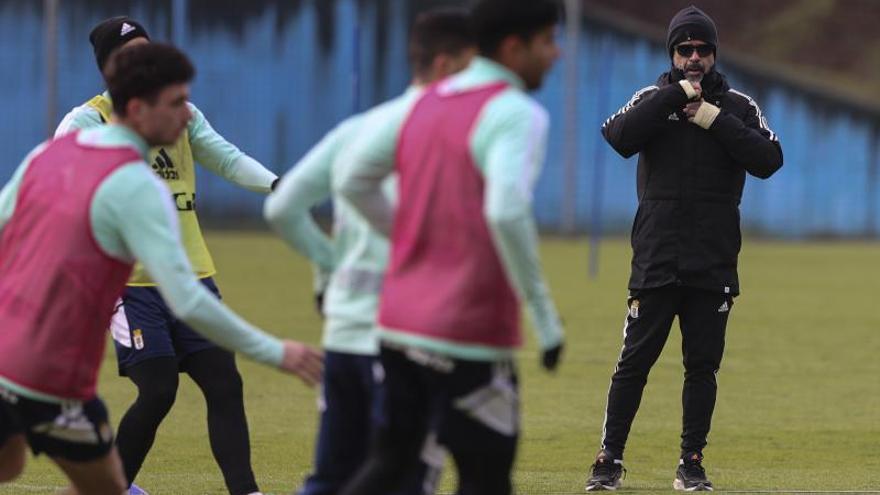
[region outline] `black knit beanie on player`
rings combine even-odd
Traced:
[[[148,34],[144,27],[136,21],[126,16],[118,16],[104,20],[94,27],[89,36],[89,40],[93,47],[96,60],[99,70],[103,71],[105,65],[111,53],[117,48],[131,40],[140,37],[150,39]]]
[[[670,58],[672,57],[675,46],[685,41],[694,40],[702,41],[713,46],[713,51],[717,50],[718,42],[717,30],[713,21],[708,15],[698,8],[694,6],[689,6],[679,11],[671,20],[668,28],[667,39],[667,47]]]

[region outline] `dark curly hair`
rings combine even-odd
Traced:
[[[421,74],[430,69],[433,61],[438,54],[458,55],[468,48],[476,45],[475,39],[470,17],[467,11],[462,9],[441,8],[422,13],[416,19],[410,31],[408,51],[410,64],[415,74]]]
[[[510,35],[515,35],[526,41],[530,41],[535,34],[545,28],[554,25],[560,21],[562,10],[561,6],[556,0],[478,0],[474,4],[471,15],[477,38],[480,53],[491,58],[496,55],[502,41]]]
[[[110,57],[103,74],[113,105],[114,112],[120,116],[125,116],[127,103],[136,97],[154,103],[159,94],[166,86],[191,82],[195,75],[195,69],[186,55],[174,46],[158,43],[148,43],[122,48]]]

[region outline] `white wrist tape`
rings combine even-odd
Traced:
[[[693,86],[689,81],[683,79],[679,81],[679,83],[685,92],[689,100],[695,98],[697,95],[697,93]]]
[[[692,120],[692,122],[707,130],[709,129],[720,112],[721,109],[712,104],[704,101],[700,106]]]

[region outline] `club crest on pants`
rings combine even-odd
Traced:
[[[639,317],[639,307],[640,303],[638,299],[632,299],[630,303],[629,310],[629,314],[631,318],[635,319]]]
[[[132,333],[132,340],[136,349],[140,350],[144,348],[144,341],[141,329],[135,329]]]

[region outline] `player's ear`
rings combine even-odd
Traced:
[[[506,65],[515,63],[520,58],[525,46],[524,40],[520,36],[513,34],[507,36],[499,43],[497,51],[497,59]]]
[[[441,53],[435,56],[431,67],[433,79],[437,79],[450,75],[453,62],[449,56]]]
[[[126,103],[125,108],[125,116],[126,118],[130,118],[134,116],[135,114],[136,106],[135,99],[131,99]]]
[[[128,117],[138,119],[142,118],[146,109],[145,102],[140,98],[131,98],[127,104],[126,109]]]

